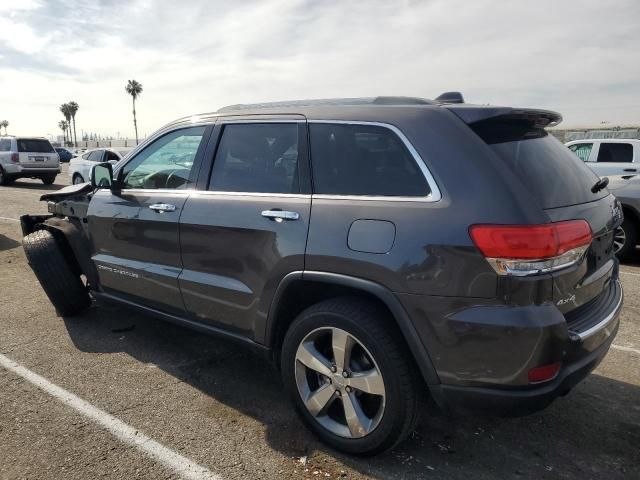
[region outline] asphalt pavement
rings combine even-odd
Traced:
[[[568,394],[543,411],[524,418],[500,419],[471,416],[448,417],[434,413],[426,413],[418,429],[394,451],[372,458],[351,457],[332,451],[316,440],[298,420],[284,394],[276,369],[249,350],[117,307],[93,307],[78,317],[59,319],[26,262],[20,242],[19,214],[46,212],[46,205],[38,200],[39,195],[68,183],[66,168],[52,187],[35,180],[21,180],[0,190],[0,479],[182,478],[242,479],[246,478],[503,479],[640,479],[640,251],[637,264],[623,266],[621,276],[626,295],[620,330],[611,351],[595,372]]]

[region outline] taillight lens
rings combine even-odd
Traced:
[[[17,153],[12,153],[10,157],[10,160],[13,162],[18,163],[19,161],[19,154]]]
[[[474,243],[491,264],[498,274],[523,276],[552,271],[567,267],[576,263],[582,258],[592,241],[592,234],[589,224],[583,220],[573,220],[541,225],[474,225],[470,227],[469,232]]]

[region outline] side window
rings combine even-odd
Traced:
[[[122,188],[163,189],[178,189],[190,187],[189,178],[196,155],[204,134],[205,126],[181,129],[171,132],[161,137],[150,144],[129,161],[121,170]]]
[[[597,162],[609,162],[630,163],[633,159],[633,148],[632,144],[626,143],[601,143],[598,155]]]
[[[416,161],[399,137],[391,130],[385,127],[372,125],[316,123],[310,124],[311,144],[311,157],[314,189],[314,193],[321,194],[367,196],[407,196],[424,197],[430,193],[430,188]]]
[[[106,152],[106,156],[105,161],[111,161],[115,160],[116,161],[120,160],[120,156],[119,158],[118,155],[111,151],[107,150]]]
[[[81,158],[85,160],[88,160],[90,155],[92,155],[90,154],[94,152],[86,152],[88,153],[84,153]]]
[[[2,139],[4,140],[0,140],[0,151],[4,151],[5,152],[10,151],[11,147],[11,140],[7,139]]]
[[[298,166],[298,150],[299,128],[297,123],[257,123],[255,124],[231,124],[225,125],[215,158],[209,186],[209,190],[216,191],[270,193],[299,193]]]
[[[96,150],[91,152],[90,152],[87,158],[87,160],[95,162],[102,162],[103,152],[102,150]]]
[[[568,148],[571,150],[583,161],[586,162],[588,161],[593,147],[593,143],[584,143],[572,145]]]

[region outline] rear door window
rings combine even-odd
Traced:
[[[106,157],[105,161],[116,161],[120,160],[120,157],[115,153],[111,151],[107,150],[106,153]]]
[[[215,158],[208,190],[217,191],[292,194],[300,192],[298,143],[300,136],[300,126],[296,123],[258,123],[254,124],[229,124],[225,125]]]
[[[516,175],[527,189],[540,203],[543,208],[553,208],[590,202],[604,197],[609,194],[606,188],[595,193],[591,193],[591,187],[600,179],[584,162],[545,130],[533,125],[528,121],[501,117],[473,123],[469,126],[479,135]]]
[[[319,194],[358,196],[383,196],[426,197],[431,191],[425,177],[411,154],[400,138],[390,129],[382,126],[365,124],[310,123],[311,155],[314,189],[314,193]]]
[[[581,160],[585,162],[589,161],[590,156],[593,148],[593,143],[580,143],[582,144],[577,144],[569,146],[569,149],[575,153]]]
[[[598,154],[597,161],[599,163],[629,163],[633,161],[633,148],[632,144],[626,143],[601,143]]]
[[[87,160],[95,162],[99,162],[102,160],[103,152],[102,150],[97,150],[90,152],[88,156],[87,155]]]
[[[18,152],[39,153],[56,153],[53,147],[49,141],[44,139],[17,139],[18,147]]]

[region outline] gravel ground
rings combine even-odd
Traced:
[[[626,296],[620,331],[608,356],[596,371],[569,394],[544,411],[525,418],[503,419],[426,415],[416,432],[394,451],[368,460],[341,455],[320,444],[298,421],[284,395],[276,371],[260,357],[250,351],[117,307],[93,307],[79,318],[59,319],[27,265],[20,243],[21,235],[16,220],[20,214],[47,211],[37,196],[69,182],[64,172],[54,186],[46,187],[37,181],[22,180],[9,187],[0,187],[0,353],[8,357],[225,479],[256,478],[500,479],[511,478],[640,479],[640,265],[623,265],[621,274]],[[106,430],[12,372],[0,367],[0,479],[28,478],[178,478],[177,474],[138,450],[123,443]]]

